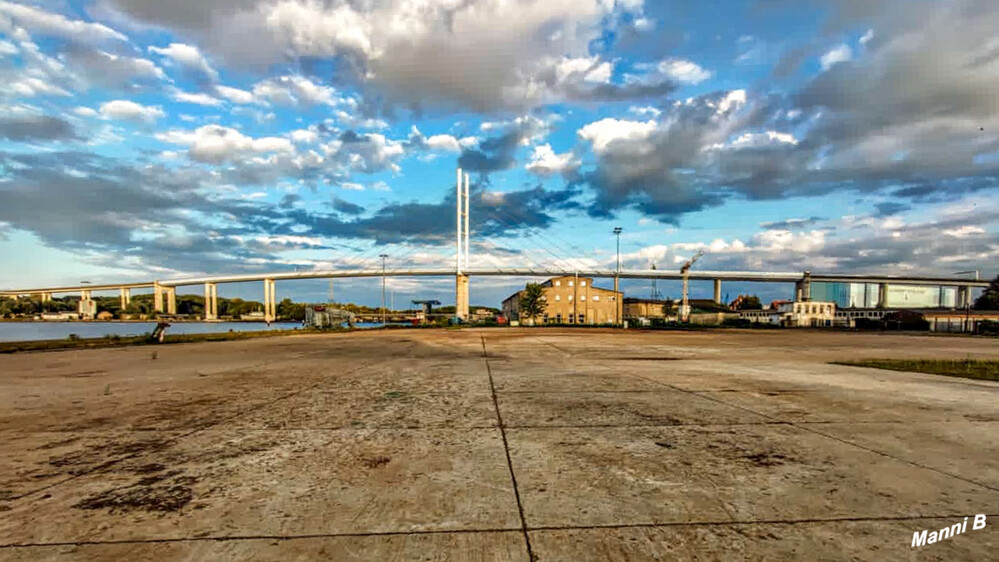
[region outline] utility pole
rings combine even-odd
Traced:
[[[620,236],[622,232],[622,227],[614,227],[613,232],[616,236],[616,271],[614,281],[614,291],[619,294],[614,295],[616,300],[615,315],[616,324],[621,325],[620,310],[623,305],[619,291],[619,277],[621,268],[620,255]]]
[[[388,256],[385,254],[379,254],[382,261],[382,320],[383,326],[387,324],[386,319],[386,284],[385,265],[385,261]]]
[[[660,299],[660,293],[658,289],[657,283],[657,279],[653,277],[651,285],[651,290],[650,299],[654,301]],[[651,264],[651,268],[654,272],[657,269],[655,261]]]

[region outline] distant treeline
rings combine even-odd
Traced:
[[[0,298],[0,318],[9,318],[38,315],[42,313],[74,312],[78,310],[79,296],[56,297],[43,304],[38,296],[13,299]],[[108,312],[115,318],[142,316],[149,318],[155,317],[152,294],[132,295],[129,306],[122,310],[119,296],[93,296],[97,309],[97,313]],[[264,307],[259,301],[219,297],[218,302],[218,317],[238,318],[256,312],[262,312]],[[204,296],[178,294],[176,298],[177,315],[204,317]],[[277,315],[279,319],[291,321],[304,321],[306,304],[293,302],[290,298],[285,298],[277,304]],[[381,312],[380,308],[347,303],[330,303],[335,307],[344,309],[357,314],[376,314]],[[447,314],[454,314],[455,306],[435,308],[434,313]],[[397,313],[416,314],[416,309],[392,311]],[[497,312],[496,308],[482,307],[472,307],[472,309],[485,308]]]

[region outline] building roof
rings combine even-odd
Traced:
[[[653,304],[673,304],[675,301],[668,299],[648,299],[633,297],[625,297],[622,301],[626,304],[634,304],[638,303]]]
[[[540,284],[544,287],[549,287],[553,285],[553,281],[558,280],[571,280],[588,281],[592,285],[593,278],[589,277],[576,276],[572,275],[565,275],[561,276],[552,277]]]

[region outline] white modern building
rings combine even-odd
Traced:
[[[811,286],[810,298],[817,300],[834,302],[838,308],[850,308],[873,309],[878,307],[895,309],[916,308],[954,308],[958,306],[958,289],[954,287],[947,287],[924,285],[889,284],[885,286],[885,295],[880,294],[881,289],[877,283],[836,283],[814,282]]]
[[[821,301],[801,301],[782,304],[776,309],[754,310],[739,311],[740,318],[749,320],[756,323],[766,323],[788,327],[830,327],[835,325],[836,315],[836,303]]]

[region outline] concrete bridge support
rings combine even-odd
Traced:
[[[120,307],[123,312],[130,304],[131,300],[130,289],[126,288],[120,288]]]
[[[795,301],[811,301],[810,285],[811,281],[809,272],[805,272],[804,276],[800,281],[796,282]]]
[[[715,279],[713,283],[714,283],[714,302],[721,305],[722,300],[721,291],[722,287],[722,283],[720,279]]]
[[[968,286],[962,286],[957,288],[957,295],[956,304],[958,309],[966,309],[972,305],[971,299],[972,291],[972,287]]]
[[[153,309],[155,313],[164,313],[163,287],[158,283],[154,282],[153,291]]]
[[[40,300],[43,304],[51,301],[52,299],[52,294],[47,292],[44,292],[40,294]]]
[[[464,321],[469,318],[469,276],[459,273],[456,277],[456,309],[455,314],[457,318]]]
[[[265,295],[264,304],[264,314],[266,322],[272,322],[276,320],[276,292],[275,281],[271,279],[264,279],[264,291]]]
[[[166,290],[167,302],[166,301],[167,314],[173,315],[177,314],[176,299],[176,287],[168,287],[164,290]]]
[[[204,320],[215,320],[218,318],[217,285],[214,283],[205,283],[204,288]]]
[[[92,292],[89,290],[82,290],[80,300],[78,304],[78,312],[82,318],[89,319],[93,319],[96,314],[96,307],[92,297]]]
[[[887,308],[888,294],[888,284],[884,283],[880,283],[878,286],[878,291],[877,308]]]

